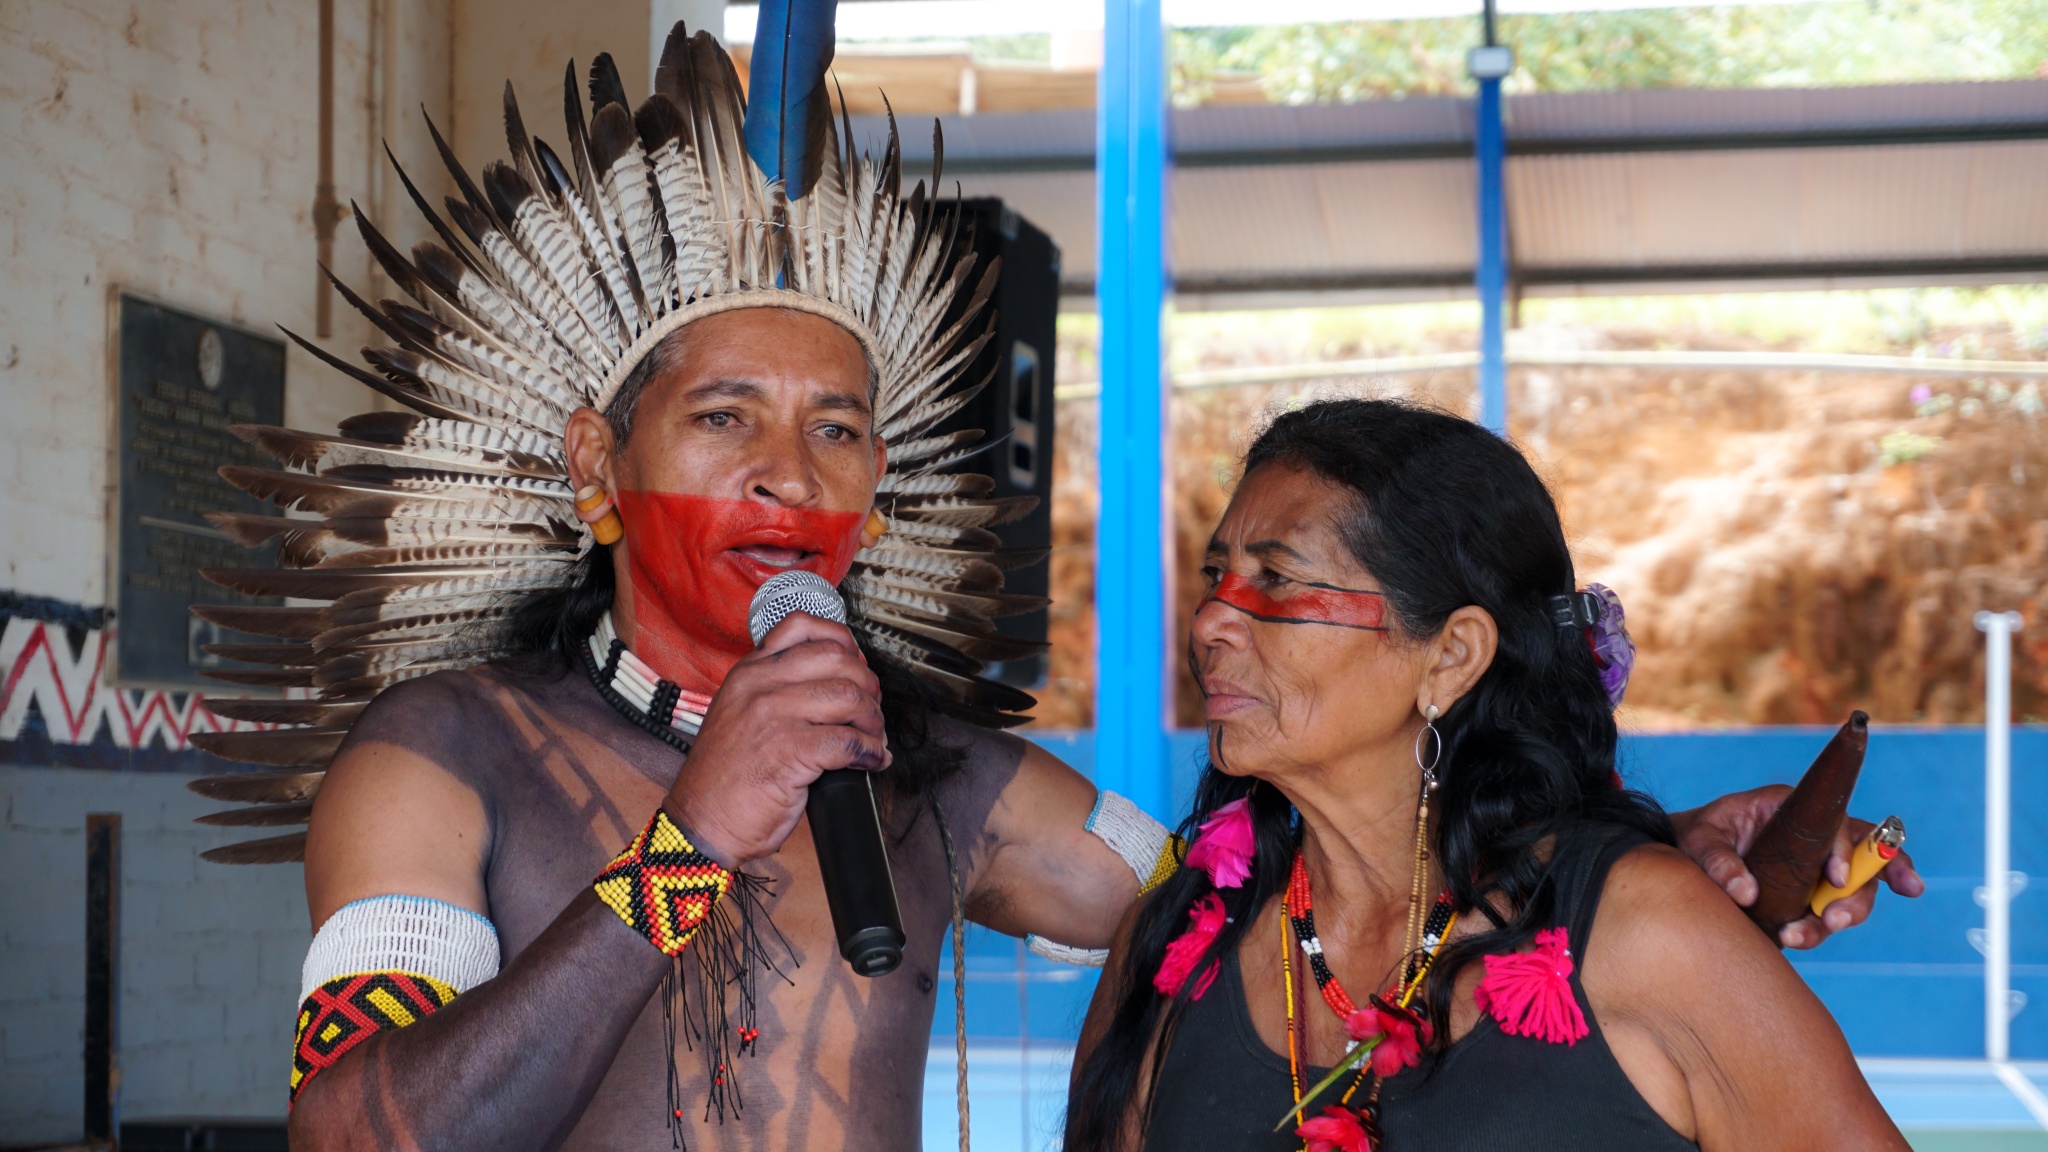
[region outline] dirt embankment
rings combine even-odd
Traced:
[[[2015,717],[2048,717],[2048,421],[2040,388],[2021,381],[1919,380],[1900,376],[1782,371],[1693,371],[1518,368],[1510,378],[1514,433],[1559,497],[1583,581],[1600,580],[1621,593],[1641,655],[1623,720],[1641,728],[1770,723],[1833,723],[1857,706],[1883,721],[1972,722],[1982,717],[1982,638],[1970,619],[1977,609],[2020,610],[2028,620],[2015,648]],[[1431,378],[1324,381],[1179,394],[1173,405],[1177,636],[1185,632],[1202,545],[1227,501],[1236,459],[1264,414],[1293,399],[1335,394],[1398,394],[1462,409],[1470,374],[1454,372]],[[1054,519],[1052,680],[1040,695],[1039,723],[1063,727],[1091,723],[1095,405],[1071,400],[1061,405]],[[1581,335],[1585,347],[1656,347],[1672,334],[1610,331]],[[1177,708],[1185,724],[1200,715],[1183,674]],[[2027,356],[1976,333],[1977,355]],[[1686,346],[1731,348],[1728,340]]]

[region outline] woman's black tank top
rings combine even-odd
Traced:
[[[1616,1061],[1579,983],[1576,967],[1569,981],[1591,1032],[1571,1046],[1506,1035],[1488,1015],[1449,1049],[1386,1081],[1381,1094],[1383,1142],[1388,1152],[1547,1152],[1584,1149],[1673,1150],[1697,1148],[1671,1128],[1640,1095]],[[1299,1150],[1303,1141],[1273,1125],[1293,1104],[1287,1059],[1260,1040],[1248,1013],[1235,949],[1208,994],[1188,1007],[1162,1069],[1146,1144],[1148,1152]],[[1567,927],[1573,958],[1582,958],[1604,881],[1614,860],[1646,839],[1630,830],[1599,826],[1572,837],[1555,858],[1558,917]],[[1305,1086],[1321,1080],[1328,1068],[1305,1070]]]

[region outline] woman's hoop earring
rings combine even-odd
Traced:
[[[1425,790],[1432,792],[1439,788],[1436,770],[1442,756],[1442,739],[1433,722],[1440,713],[1436,705],[1432,704],[1425,707],[1425,729],[1417,735],[1414,748],[1415,760],[1423,775]],[[1432,750],[1426,763],[1424,759],[1423,744],[1425,735],[1429,738]]]

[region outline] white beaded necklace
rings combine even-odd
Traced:
[[[685,752],[701,726],[711,698],[684,690],[673,682],[661,678],[619,639],[608,610],[587,642],[586,666],[601,695],[627,718]]]

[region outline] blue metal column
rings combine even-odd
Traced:
[[[1161,332],[1165,287],[1165,185],[1168,160],[1165,47],[1160,0],[1105,0],[1104,60],[1099,79],[1097,152],[1098,208],[1097,292],[1100,326],[1099,507],[1096,542],[1096,781],[1170,823],[1166,752],[1167,690],[1168,518],[1165,505],[1165,403]]]
[[[1508,261],[1505,210],[1504,169],[1504,137],[1500,82],[1512,69],[1512,50],[1496,44],[1494,4],[1487,0],[1484,17],[1484,46],[1469,53],[1468,70],[1478,83],[1478,98],[1475,113],[1475,153],[1477,173],[1477,255],[1475,286],[1481,309],[1478,380],[1479,421],[1500,435],[1508,433],[1504,338]]]

